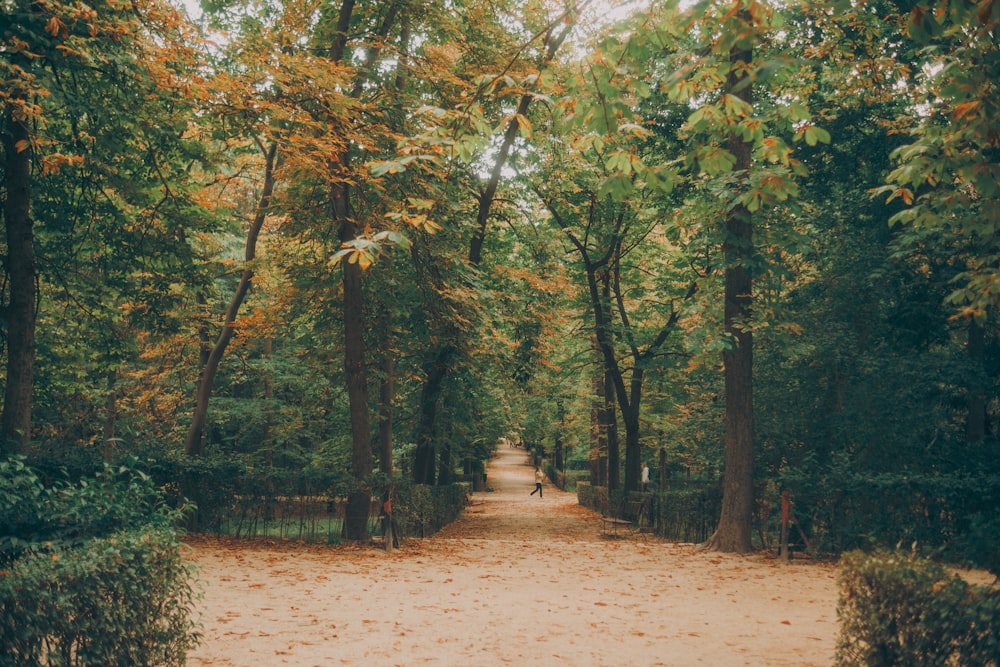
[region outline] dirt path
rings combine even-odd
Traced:
[[[533,472],[522,449],[502,449],[487,469],[492,492],[476,493],[463,518],[430,539],[406,541],[402,548],[388,554],[372,547],[248,546],[205,541],[194,543],[192,557],[201,567],[204,644],[188,658],[192,666],[466,665],[683,666],[825,667],[831,664],[837,635],[835,569],[832,565],[803,562],[782,563],[759,555],[743,557],[696,551],[692,546],[640,539],[602,540],[600,516],[577,505],[575,496],[545,484],[543,498],[532,496]]]

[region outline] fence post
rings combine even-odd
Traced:
[[[790,559],[788,540],[788,529],[790,513],[790,490],[784,489],[781,495],[781,519],[780,534],[779,557],[785,560]]]

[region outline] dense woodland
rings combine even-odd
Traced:
[[[334,475],[349,480],[347,537],[362,538],[373,480],[393,477],[438,486],[481,467],[500,438],[518,439],[553,456],[559,468],[578,461],[598,484],[635,491],[643,461],[672,479],[722,480],[723,499],[712,546],[729,552],[752,549],[752,516],[784,483],[834,494],[929,480],[971,499],[958,529],[997,521],[1000,330],[1000,2],[984,1],[630,2],[616,8],[591,0],[204,0],[196,17],[162,0],[0,0],[0,196],[2,200],[2,454],[65,465],[105,461],[237,461],[248,468]]]

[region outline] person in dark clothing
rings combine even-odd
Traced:
[[[540,498],[542,497],[542,483],[544,479],[544,474],[539,467],[535,467],[535,489],[528,495],[533,495],[537,492]]]

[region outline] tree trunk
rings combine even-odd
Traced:
[[[752,367],[753,351],[751,327],[752,287],[751,265],[753,252],[751,215],[741,204],[731,210],[726,221],[726,234],[723,249],[726,264],[725,283],[724,325],[730,346],[723,354],[725,385],[725,463],[722,506],[718,528],[709,545],[720,551],[741,553],[750,551],[754,495],[753,490],[753,418]],[[727,88],[740,99],[752,104],[752,86],[747,84],[743,64],[752,62],[752,51],[734,47],[730,53],[730,62],[735,66],[728,77]],[[734,168],[740,183],[746,183],[751,165],[751,145],[732,132],[727,140],[727,148],[737,158]]]
[[[421,389],[420,412],[417,434],[417,439],[412,478],[415,484],[435,484],[435,458],[434,435],[438,401],[443,387],[444,380],[450,369],[451,360],[457,351],[453,346],[446,344],[438,348],[435,357],[429,367],[425,369],[425,378]]]
[[[644,377],[643,369],[635,366],[632,371],[630,399],[627,405],[622,407],[622,419],[625,424],[626,435],[625,442],[625,464],[624,487],[628,492],[640,490],[641,486],[640,408],[641,390]]]
[[[344,303],[345,347],[344,366],[349,402],[352,443],[351,471],[353,478],[363,487],[349,494],[345,515],[344,538],[350,540],[366,540],[368,536],[367,524],[369,515],[371,492],[369,486],[373,464],[367,377],[363,336],[364,330],[361,269],[357,262],[351,264],[346,258],[342,260]],[[353,238],[353,224],[345,223],[343,238]]]
[[[352,477],[362,487],[349,494],[345,515],[344,538],[350,540],[367,540],[371,492],[369,486],[373,467],[372,438],[368,397],[368,388],[364,334],[364,321],[362,279],[362,268],[358,262],[350,262],[348,256],[340,260],[343,278],[344,366],[349,403],[352,444]],[[356,229],[350,215],[349,192],[347,183],[337,183],[330,187],[335,220],[339,226],[341,243],[346,243],[356,238]],[[345,155],[342,164],[346,164],[347,160]]]
[[[607,486],[609,493],[620,488],[620,454],[618,438],[617,413],[617,403],[615,399],[614,382],[609,371],[605,367],[604,376],[604,391],[605,397],[604,412],[605,428],[607,435]]]
[[[562,399],[557,399],[558,430],[554,439],[553,466],[557,472],[563,472],[565,469],[563,439],[563,431],[565,428],[565,413],[564,404]]]
[[[5,111],[5,128],[0,132],[5,157],[4,170],[6,185],[6,197],[4,213],[7,247],[7,255],[4,259],[9,280],[10,300],[6,315],[7,323],[7,370],[0,441],[0,454],[17,453],[31,438],[31,415],[35,350],[36,313],[35,270],[33,227],[30,211],[31,197],[31,150],[28,120],[19,116],[20,105],[15,103],[24,100],[23,90],[9,91],[12,98]]]
[[[344,368],[349,401],[352,447],[351,473],[358,488],[349,494],[345,512],[344,539],[365,542],[368,538],[368,521],[371,504],[371,476],[373,469],[373,447],[368,396],[367,361],[364,339],[365,324],[363,304],[362,276],[363,270],[359,262],[352,262],[347,255],[341,261],[344,308]],[[333,220],[338,229],[342,246],[357,239],[357,225],[351,209],[351,154],[348,148],[330,162],[334,172],[330,189]],[[378,61],[380,46],[397,17],[402,5],[398,0],[389,6],[378,29],[373,35],[372,46],[366,50],[363,65],[358,69],[351,95],[354,99],[360,99],[369,80],[370,68]],[[347,55],[346,49],[355,0],[343,0],[339,11],[336,35],[331,45],[330,61],[343,64]]]
[[[388,303],[383,302],[379,327],[382,332],[382,355],[379,399],[378,442],[380,465],[380,471],[391,481],[393,474],[393,439],[395,382],[393,321],[391,308]],[[411,36],[409,12],[403,11],[400,17],[400,48],[394,85],[397,102],[392,119],[392,124],[397,131],[402,132],[406,116],[403,112],[403,93],[406,83],[408,68],[410,64],[409,51]],[[386,548],[391,546],[392,539],[386,534]],[[385,524],[391,530],[391,518]]]
[[[185,441],[184,452],[186,456],[198,456],[204,453],[205,445],[203,435],[215,378],[225,351],[235,332],[235,322],[243,302],[250,289],[254,275],[252,263],[256,255],[256,246],[259,234],[267,215],[274,186],[274,173],[277,157],[277,145],[273,142],[265,152],[265,168],[263,188],[252,223],[248,232],[245,250],[245,262],[240,281],[227,309],[222,330],[210,352],[202,370],[197,389],[196,402],[191,424]]]
[[[592,387],[590,441],[591,448],[589,457],[590,481],[593,486],[606,486],[607,448],[605,422],[603,415],[605,401],[603,363],[601,354],[595,334],[592,338],[592,345],[596,354],[598,363],[591,377]]]
[[[117,403],[117,372],[113,369],[108,371],[107,376],[107,393],[105,405],[105,418],[103,432],[103,461],[109,463],[113,460],[116,437]]]
[[[984,367],[985,347],[985,328],[974,319],[969,322],[967,333],[967,352],[969,359],[972,378],[968,387],[967,422],[966,426],[967,440],[970,444],[980,444],[985,440],[987,411],[986,404],[986,394],[982,377]]]
[[[386,477],[391,479],[393,471],[393,412],[394,390],[394,369],[393,342],[391,318],[388,312],[389,306],[385,304],[382,316],[383,346],[382,354],[379,405],[378,435],[380,466],[380,470]]]
[[[624,388],[624,379],[616,357],[611,339],[609,302],[610,298],[610,280],[607,272],[598,277],[598,265],[591,262],[584,252],[582,256],[586,266],[588,285],[595,322],[595,331],[599,349],[602,355],[602,364],[604,371],[605,415],[607,430],[607,487],[610,492],[621,487],[620,460],[616,406],[620,408],[624,418],[629,404],[627,395]],[[630,424],[626,421],[626,435],[627,439]]]
[[[269,337],[263,341],[263,351],[262,355],[265,365],[262,371],[263,395],[265,403],[262,417],[261,442],[266,449],[266,462],[267,466],[273,466],[276,446],[274,435],[274,423],[275,419],[274,402],[274,376],[272,369],[274,339]]]
[[[453,483],[453,470],[452,449],[450,445],[447,441],[443,441],[439,447],[438,460],[438,473],[437,484],[443,486]]]

